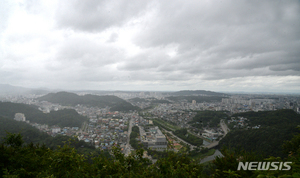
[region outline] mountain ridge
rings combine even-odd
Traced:
[[[139,108],[120,98],[116,96],[112,95],[100,95],[102,96],[89,94],[83,95],[76,95],[78,94],[63,91],[62,92],[52,93],[50,93],[41,97],[37,98],[37,100],[42,101],[47,101],[53,103],[57,103],[62,105],[75,106],[79,104],[84,105],[98,107],[107,107],[105,106],[111,107],[112,112],[113,111],[121,111],[138,110]]]
[[[204,90],[181,90],[176,92],[170,93],[169,93],[170,95],[181,96],[196,95],[212,96],[223,96],[227,95],[227,94],[216,92]]]

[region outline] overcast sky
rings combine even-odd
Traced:
[[[51,0],[47,1],[33,0],[2,0],[0,8],[0,83],[26,87],[44,87],[52,89],[77,89],[118,90],[193,90],[269,92],[300,92],[300,1],[252,1],[184,0],[80,0]]]

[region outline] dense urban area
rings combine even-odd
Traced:
[[[253,149],[256,149],[257,155],[251,155],[260,159],[271,156],[277,156],[283,158],[288,157],[288,152],[284,151],[285,147],[276,146],[286,144],[286,140],[291,140],[295,134],[300,133],[296,126],[300,124],[300,112],[299,107],[300,99],[299,95],[251,94],[227,94],[200,90],[195,91],[163,92],[133,92],[123,91],[113,92],[95,91],[91,92],[87,91],[68,92],[64,91],[20,94],[14,95],[2,95],[0,105],[0,135],[4,136],[10,133],[21,133],[26,143],[44,144],[53,150],[62,149],[67,142],[76,148],[78,152],[87,155],[102,155],[110,161],[111,157],[123,160],[118,156],[118,149],[130,163],[133,155],[141,155],[143,159],[149,160],[153,166],[161,164],[163,159],[171,159],[172,152],[178,155],[177,159],[189,159],[194,160],[195,166],[203,165],[201,174],[208,176],[212,174],[208,170],[211,166],[216,171],[215,166],[225,166],[221,158],[230,162],[234,168],[239,162],[227,160],[232,158],[230,151],[235,150],[233,154],[252,154]],[[188,156],[179,158],[181,154]],[[228,173],[222,172],[223,177]],[[250,151],[244,153],[240,150]],[[180,165],[185,162],[181,160]]]
[[[38,99],[39,95],[6,96],[2,98],[2,102],[7,102],[20,103],[37,106],[39,110],[45,113],[67,109],[73,109],[79,114],[87,118],[89,118],[80,126],[71,125],[63,127],[56,125],[51,125],[37,123],[27,121],[25,113],[15,113],[15,117],[10,119],[25,122],[54,137],[58,135],[76,136],[80,140],[92,145],[99,149],[105,150],[109,150],[115,145],[119,145],[123,152],[127,155],[136,147],[131,145],[131,132],[133,127],[137,126],[138,133],[134,139],[143,145],[147,149],[162,151],[169,149],[176,151],[189,149],[189,150],[209,148],[210,149],[218,145],[219,140],[222,139],[231,129],[238,128],[257,129],[261,125],[249,126],[245,117],[231,117],[231,115],[251,111],[257,112],[262,111],[272,111],[282,109],[291,109],[299,114],[299,98],[288,95],[258,95],[242,94],[218,96],[219,101],[201,102],[196,101],[201,97],[210,97],[204,94],[192,96],[187,99],[181,96],[175,100],[170,95],[159,92],[119,92],[110,94],[121,98],[140,108],[140,110],[118,111],[111,111],[109,106],[102,107],[98,107],[79,104],[75,106],[67,106]],[[207,121],[194,119],[203,114],[209,115],[213,112],[217,112],[219,115],[211,115],[212,120]],[[78,92],[77,95],[84,95],[89,93]]]

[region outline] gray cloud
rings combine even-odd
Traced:
[[[273,2],[247,1],[231,1],[231,3],[213,2],[205,3],[198,1],[189,1],[184,3],[180,1],[174,1],[170,7],[168,2],[164,1],[157,12],[155,20],[147,22],[149,28],[136,35],[135,42],[140,46],[147,48],[157,46],[163,46],[174,43],[179,44],[178,54],[185,63],[177,65],[177,70],[183,70],[186,72],[199,75],[208,73],[211,79],[236,77],[234,76],[242,74],[245,76],[284,75],[299,75],[299,57],[290,55],[298,53],[300,46],[299,42],[300,36],[300,23],[299,19],[300,11],[299,1],[287,2],[283,2],[277,1]],[[169,63],[166,58],[164,63]],[[264,70],[254,70],[262,68]],[[168,67],[162,67],[164,70]],[[187,65],[187,70],[184,64]]]
[[[260,90],[273,87],[277,90],[299,89],[300,63],[300,19],[300,1],[227,1],[184,1],[174,0],[158,1],[108,0],[100,1],[92,0],[58,1],[50,6],[44,2],[36,3],[32,0],[23,4],[7,5],[8,9],[5,13],[5,24],[2,29],[0,39],[0,53],[3,57],[0,61],[0,67],[1,81],[14,81],[14,84],[23,84],[53,87],[79,88],[83,86],[95,89],[101,87],[112,89],[156,89],[170,90],[189,89],[231,90],[235,89]],[[18,12],[11,9],[16,8],[27,15],[25,21],[33,25],[44,20],[45,24],[34,26],[31,30],[27,25],[25,30],[15,28],[15,24],[21,24],[17,20],[23,16],[14,17],[10,15]]]
[[[121,0],[104,0],[100,1],[96,0],[87,0],[83,1],[79,0],[71,0],[69,1],[63,1],[58,8],[56,18],[58,26],[64,28],[72,28],[76,30],[88,31],[91,32],[91,31],[95,32],[103,30],[113,26],[117,26],[122,25],[132,18],[142,15],[147,6],[148,1]]]
[[[120,60],[122,56],[122,51],[113,47],[99,43],[96,42],[92,40],[81,38],[75,38],[73,39],[68,39],[62,44],[57,53],[55,59],[56,61],[64,63],[70,65],[78,63],[83,67],[91,68],[98,67],[103,67],[110,64],[114,63]]]

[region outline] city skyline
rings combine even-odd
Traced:
[[[0,8],[1,13],[0,18],[2,23],[0,27],[0,83],[29,88],[43,88],[67,90],[99,90],[156,91],[203,90],[222,92],[253,92],[300,93],[300,42],[300,5],[299,1],[226,1],[204,1],[198,2],[192,1],[135,1],[129,0],[95,1],[30,1],[16,0],[3,2]]]

